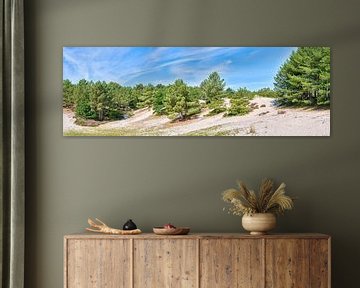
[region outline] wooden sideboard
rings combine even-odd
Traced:
[[[64,242],[64,288],[171,288],[175,287],[188,288],[228,288],[327,288],[331,287],[330,237],[322,234],[274,234],[262,236],[252,236],[245,234],[192,234],[184,236],[160,236],[153,234],[144,234],[133,236],[121,236],[90,234],[65,235]]]

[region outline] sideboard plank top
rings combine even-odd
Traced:
[[[329,235],[317,233],[294,233],[278,234],[256,235],[252,235],[244,233],[191,233],[187,235],[157,235],[153,233],[144,233],[137,235],[113,235],[97,233],[91,233],[86,232],[82,233],[78,233],[66,235],[63,237],[66,239],[165,239],[173,238],[176,239],[204,239],[214,238],[219,239],[219,238],[226,239],[243,239],[241,238],[252,239],[330,239]]]

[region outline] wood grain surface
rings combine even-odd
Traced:
[[[180,287],[197,288],[197,253],[197,241],[192,239],[168,239],[134,240],[134,271],[137,271],[134,275],[134,287],[137,288],[174,287],[182,288]]]
[[[190,233],[187,235],[157,235],[153,233],[144,233],[137,235],[113,235],[97,233],[85,232],[83,233],[70,234],[63,237],[66,239],[169,239],[170,236],[172,240],[173,239],[207,239],[211,238],[220,239],[250,239],[314,239],[328,239],[331,237],[328,235],[317,233],[301,233],[275,234],[275,233],[263,235],[251,235],[248,233]]]
[[[285,287],[300,288],[309,287],[310,279],[309,272],[310,274],[310,254],[309,247],[310,241],[303,239],[290,239],[286,240],[282,239],[277,240],[273,239],[266,239],[266,260],[265,264],[266,270],[266,287],[280,288]]]
[[[330,265],[331,261],[330,256],[330,241],[322,239],[313,239],[310,243],[310,288],[328,288],[331,281],[330,276]]]
[[[227,288],[245,287],[252,288],[258,288],[263,287],[264,282],[262,272],[264,267],[263,256],[263,247],[261,238],[253,240],[249,239],[207,239],[201,241],[200,254],[200,287]]]
[[[131,288],[131,279],[132,273],[131,269],[130,240],[91,240],[72,240],[67,242],[67,279],[65,279],[65,287],[78,288]]]
[[[331,288],[331,240],[329,236],[321,234],[275,234],[256,236],[250,236],[246,234],[222,234],[204,233],[181,236],[160,236],[152,234],[125,236],[82,234],[66,235],[64,243],[64,288],[193,288],[289,288]]]

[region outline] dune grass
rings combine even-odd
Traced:
[[[158,136],[160,135],[153,130],[128,129],[121,129],[117,128],[115,129],[97,129],[75,130],[71,130],[64,132],[63,136],[92,136],[96,137],[111,136]]]

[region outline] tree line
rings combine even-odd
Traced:
[[[230,88],[225,89],[226,83],[217,72],[213,72],[198,86],[189,86],[180,78],[173,83],[166,85],[138,84],[132,87],[128,86],[123,86],[118,83],[101,81],[94,82],[83,79],[74,84],[68,79],[63,81],[63,107],[70,108],[74,110],[77,117],[102,121],[108,119],[120,119],[130,116],[135,110],[143,108],[152,108],[155,115],[166,115],[172,119],[185,120],[190,118],[207,108],[209,111],[209,115],[213,115],[225,112],[225,116],[242,115],[250,112],[249,102],[256,94],[246,88],[239,88],[237,91]],[[229,99],[231,105],[226,105],[224,98]],[[271,89],[261,91],[265,94]]]
[[[246,88],[240,88],[236,90],[226,87],[226,83],[217,72],[213,72],[197,86],[189,86],[181,78],[168,85],[138,84],[134,86],[123,86],[116,82],[94,81],[81,80],[76,84],[67,79],[63,81],[63,107],[73,109],[77,118],[83,119],[106,120],[122,119],[131,116],[135,110],[147,107],[153,109],[155,115],[165,115],[172,119],[185,120],[198,114],[208,108],[208,116],[222,113],[227,116],[243,115],[251,111],[250,101],[255,95],[275,98],[278,103],[284,105],[298,105],[321,106],[330,105],[330,49],[321,47],[305,47],[296,49],[280,68],[274,79],[274,89],[266,88],[255,91],[251,91]]]

